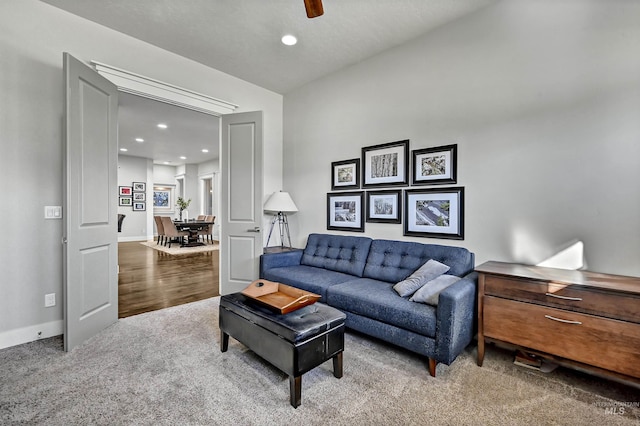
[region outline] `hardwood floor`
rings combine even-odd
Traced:
[[[137,242],[120,242],[118,246],[119,275],[118,280],[118,287],[119,319],[129,316],[213,297],[219,295],[219,251],[196,253],[189,255],[170,255],[145,246]]]

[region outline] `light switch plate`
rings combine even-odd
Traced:
[[[44,209],[44,218],[47,219],[62,219],[62,207],[60,206],[45,206]]]
[[[51,307],[55,306],[56,302],[55,297],[55,293],[51,293],[49,294],[45,294],[45,307]]]

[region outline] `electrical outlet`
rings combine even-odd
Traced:
[[[52,294],[46,294],[45,297],[45,307],[51,307],[55,306],[56,302],[55,297],[55,293],[50,293]]]

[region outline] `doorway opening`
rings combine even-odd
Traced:
[[[203,210],[205,215],[213,215],[213,204],[214,196],[213,181],[213,177],[208,177],[204,178],[201,178],[202,187],[201,196],[203,206]]]
[[[200,215],[213,215],[214,174],[220,173],[219,149],[220,117],[122,92],[119,96],[118,135],[120,152],[118,158],[118,186],[134,186],[133,182],[146,184],[146,193],[137,195],[146,200],[146,210],[134,211],[129,206],[119,206],[118,212],[127,215],[127,224],[119,234],[119,269],[118,282],[119,318],[213,297],[219,294],[219,250],[188,254],[172,255],[158,250],[162,245],[158,244],[155,216],[168,216],[174,219],[194,219]],[[176,205],[178,197],[191,201],[187,209],[180,212]],[[208,191],[202,190],[203,184]]]

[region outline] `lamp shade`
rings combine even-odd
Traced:
[[[298,211],[297,207],[290,196],[288,192],[280,191],[272,194],[266,202],[264,206],[264,210],[270,212],[278,212],[293,213]]]

